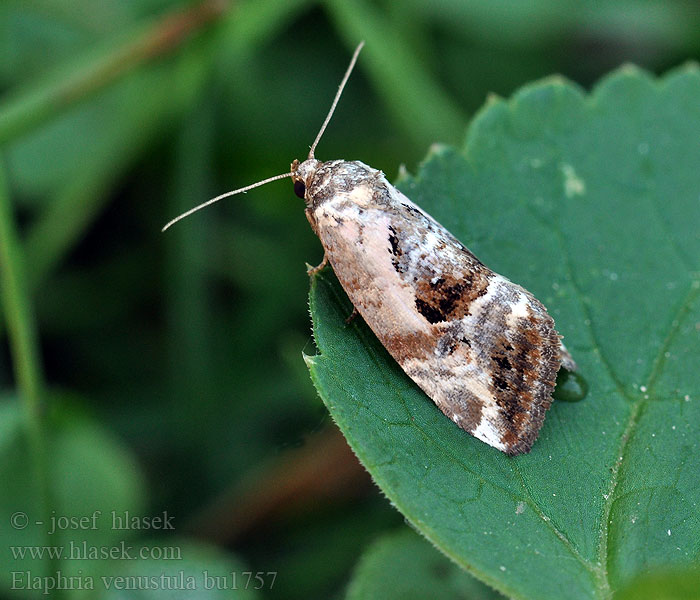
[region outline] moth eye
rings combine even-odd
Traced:
[[[304,199],[305,197],[305,185],[302,181],[298,180],[294,182],[294,193],[300,198]]]

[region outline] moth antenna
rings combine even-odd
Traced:
[[[308,157],[310,159],[315,158],[314,154],[316,147],[320,140],[334,112],[344,88],[354,67],[360,52],[364,45],[364,40],[357,45],[349,65],[340,84],[332,104],[328,113],[310,149]]]
[[[190,209],[170,221],[163,227],[161,231],[164,232],[174,224],[179,221],[204,208],[225,198],[241,193],[247,192],[249,190],[283,178],[291,177],[294,174],[290,172],[288,173],[280,174],[235,190],[224,193]]]
[[[181,214],[167,223],[161,230],[163,232],[179,221],[202,209],[223,199],[249,190],[283,178],[291,177],[294,174],[290,172],[274,176],[238,189],[224,193],[209,200]],[[329,111],[310,149],[308,158],[314,158],[314,151],[324,132],[334,112],[344,88],[355,65],[359,54],[364,45],[364,41],[359,43],[354,52],[349,65],[344,75]]]

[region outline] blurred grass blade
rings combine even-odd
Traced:
[[[62,66],[32,86],[14,93],[0,104],[0,144],[19,137],[116,80],[137,66],[169,52],[176,48],[194,32],[220,17],[226,8],[225,0],[205,0],[184,10],[165,15],[156,22],[147,26],[140,24],[116,42],[111,42],[96,53],[87,56],[81,55],[77,60]]]
[[[271,39],[273,35],[285,27],[289,27],[300,11],[313,4],[313,0],[255,0],[246,2],[240,2],[235,5],[235,10],[231,10],[228,17],[224,19],[222,26],[222,38],[226,38],[226,44],[222,51],[231,56],[252,52],[256,47]]]
[[[47,456],[44,433],[43,386],[43,375],[39,357],[38,340],[32,310],[32,304],[27,293],[23,270],[24,261],[16,228],[3,166],[0,161],[0,297],[8,329],[8,335],[16,381],[23,407],[35,477],[43,515],[46,520],[50,510],[50,493],[47,468]]]
[[[17,384],[30,421],[35,429],[33,435],[38,435],[41,409],[42,379],[36,330],[23,272],[24,260],[12,210],[3,168],[0,164],[0,277],[2,305],[7,324],[10,344]]]
[[[396,120],[417,143],[427,147],[437,139],[443,141],[459,141],[463,135],[465,118],[458,106],[449,100],[444,92],[418,60],[413,51],[413,44],[407,39],[375,8],[362,0],[328,0],[325,4],[337,27],[352,48],[362,39],[366,42],[364,62],[376,88],[381,94],[387,106],[393,113]]]

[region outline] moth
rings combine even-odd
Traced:
[[[322,163],[313,153],[332,115],[363,45],[358,45],[328,113],[305,161],[292,161],[291,171],[218,196],[184,213],[163,228],[214,202],[276,180],[291,176],[295,194],[304,200],[306,217],[324,249],[324,259],[318,267],[308,269],[311,276],[330,263],[354,307],[401,368],[458,427],[510,456],[529,452],[544,421],[560,367],[575,371],[576,365],[563,345],[545,308],[530,292],[489,269],[445,228],[388,182],[383,173],[357,161],[333,160]]]

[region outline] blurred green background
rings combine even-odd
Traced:
[[[301,353],[314,354],[308,319],[306,262],[317,265],[323,255],[288,181],[274,183],[204,210],[161,235],[160,227],[173,216],[217,194],[288,170],[292,158],[305,158],[357,42],[367,42],[335,116],[317,150],[318,159],[359,159],[395,178],[403,165],[412,172],[433,142],[460,144],[471,116],[492,93],[507,96],[528,81],[559,72],[587,89],[607,71],[629,61],[658,74],[700,54],[700,8],[695,1],[456,1],[277,0],[176,2],[171,0],[4,0],[0,6],[0,192],[3,218],[0,280],[4,297],[0,352],[3,421],[0,425],[1,518],[24,507],[30,496],[41,510],[84,515],[113,501],[141,515],[173,514],[178,538],[198,539],[256,571],[277,571],[275,586],[262,592],[268,598],[326,598],[340,595],[361,552],[378,535],[403,521],[374,487],[328,419],[308,377]],[[44,543],[13,530],[0,523],[2,543]],[[0,578],[2,598],[16,596]],[[154,533],[166,540],[172,531]]]

